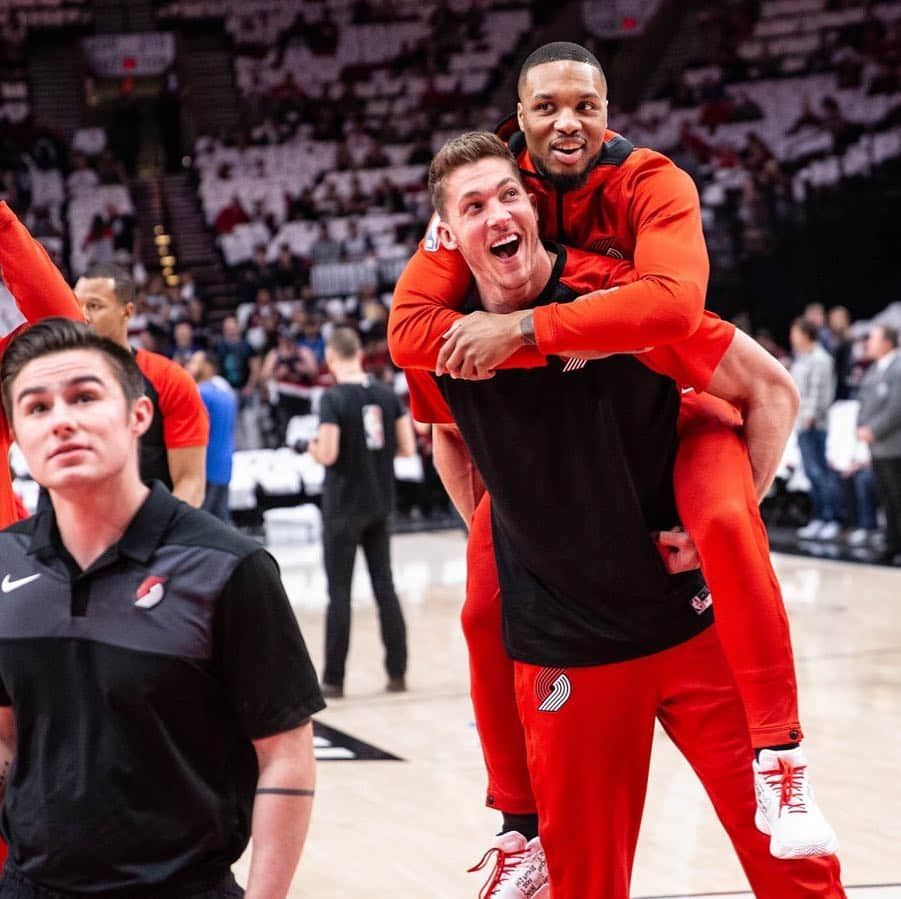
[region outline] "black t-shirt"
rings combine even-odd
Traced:
[[[242,340],[233,343],[222,340],[216,346],[216,352],[220,373],[233,389],[240,391],[246,386],[250,375],[250,361],[254,355],[251,347],[246,341]]]
[[[10,859],[24,875],[55,890],[105,896],[189,895],[220,881],[247,845],[258,770],[252,741],[292,729],[324,707],[318,681],[272,558],[256,543],[176,499],[157,483],[119,542],[82,572],[62,546],[51,508],[0,533],[0,552],[13,586],[0,603],[0,704],[14,707],[18,746],[2,814],[2,833],[9,845]]]
[[[650,533],[678,524],[672,485],[680,395],[674,383],[629,356],[614,356],[569,372],[557,357],[540,369],[499,371],[491,381],[473,382],[442,377],[437,379],[492,499],[492,531],[502,593],[505,643],[512,658],[529,663],[556,667],[596,665],[636,658],[674,646],[702,631],[713,621],[700,573],[669,576]],[[564,256],[538,303],[570,301],[574,292],[559,281]]]
[[[402,403],[392,390],[368,377],[363,384],[339,384],[326,391],[320,401],[319,414],[321,422],[339,425],[340,441],[338,457],[335,463],[326,469],[322,506],[323,514],[333,516],[387,516],[392,512],[394,503],[394,458],[397,451],[395,422],[406,413]]]

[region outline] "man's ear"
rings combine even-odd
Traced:
[[[154,409],[152,401],[146,396],[141,396],[134,401],[131,412],[131,418],[133,426],[138,437],[143,436],[149,428],[152,422],[154,414]]]
[[[135,306],[134,302],[129,302],[124,305],[124,315],[127,322],[133,317],[135,310]]]
[[[537,196],[535,193],[526,193],[530,201],[534,211],[536,219],[538,219],[539,213],[538,211]]]
[[[447,249],[452,250],[456,250],[458,246],[456,239],[448,226],[445,222],[441,221],[438,225],[438,236],[443,246]]]
[[[517,101],[516,113],[519,130],[524,132],[525,130],[523,122],[523,114],[524,110],[521,101]]]

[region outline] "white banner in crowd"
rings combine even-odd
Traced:
[[[173,63],[175,56],[175,40],[172,32],[145,32],[136,34],[100,35],[83,38],[83,47],[87,64],[92,73],[99,77],[153,76],[161,74]]]

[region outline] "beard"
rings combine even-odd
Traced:
[[[538,172],[548,180],[555,189],[562,192],[579,189],[585,185],[592,171],[598,164],[603,152],[603,147],[596,155],[590,159],[581,173],[573,174],[560,174],[549,171],[542,160],[533,156],[533,161]]]

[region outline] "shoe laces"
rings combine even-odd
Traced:
[[[784,808],[789,813],[807,813],[806,796],[806,765],[793,766],[779,758],[779,768],[760,772],[769,787],[774,790],[779,789],[779,815]]]
[[[469,874],[483,869],[490,863],[490,859],[494,855],[494,867],[488,879],[480,891],[477,899],[489,899],[501,885],[511,879],[514,869],[518,867],[528,854],[526,849],[510,852],[504,850],[499,847],[493,847],[486,851],[478,863],[467,870]]]

